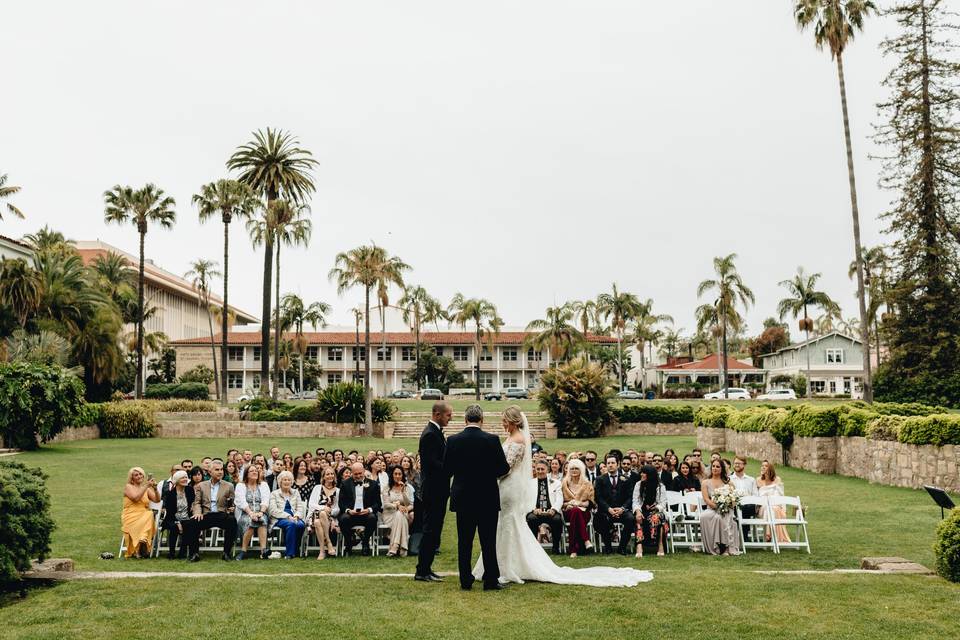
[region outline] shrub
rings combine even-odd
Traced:
[[[217,406],[216,402],[208,400],[169,399],[165,400],[160,400],[142,401],[142,403],[151,406],[155,411],[162,412],[212,412],[217,410]]]
[[[392,421],[397,411],[395,404],[387,399],[377,398],[372,400],[372,421],[377,424]]]
[[[904,403],[881,402],[870,405],[870,408],[877,413],[884,415],[917,416],[923,416],[948,413],[949,409],[943,406],[925,404],[916,402]]]
[[[798,398],[806,398],[806,377],[803,375],[798,375],[790,379],[790,386],[794,391]]]
[[[307,406],[303,405],[291,407],[288,412],[288,420],[295,421],[320,421],[320,416],[316,404]]]
[[[287,421],[291,420],[289,413],[285,410],[280,408],[275,409],[261,409],[251,412],[249,419],[253,421],[270,421],[274,422]]]
[[[180,383],[201,383],[205,385],[209,385],[213,383],[215,378],[214,371],[209,367],[202,363],[197,365],[180,376]]]
[[[74,424],[77,413],[83,404],[84,385],[78,378],[57,365],[47,365],[24,362],[0,363],[0,431],[6,446],[24,449],[37,449],[37,438],[44,442],[50,440],[68,426]]]
[[[138,402],[122,402],[120,403],[106,403],[102,405],[102,417],[99,425],[101,438],[146,438],[155,436],[156,426],[153,407],[150,403]]]
[[[102,416],[102,404],[98,403],[88,403],[84,402],[79,408],[71,424],[74,427],[81,427],[97,425],[101,422]]]
[[[851,408],[847,408],[839,413],[838,435],[850,437],[855,436],[862,436],[866,435],[867,426],[871,420],[875,418],[878,414],[865,409]]]
[[[786,418],[789,412],[784,408],[774,408],[752,407],[739,411],[734,410],[727,418],[727,427],[741,432],[751,432],[774,431]]]
[[[284,404],[269,397],[258,396],[245,401],[241,402],[239,406],[239,411],[256,411],[262,409],[274,409],[281,406]]]
[[[878,415],[870,420],[865,429],[865,436],[872,439],[877,440],[895,441],[898,440],[900,429],[907,417],[894,415]]]
[[[186,382],[184,383],[162,384],[154,384],[148,385],[144,393],[144,397],[148,399],[162,399],[175,398],[199,400],[207,400],[209,397],[209,390],[207,384],[196,382]]]
[[[956,583],[960,582],[960,507],[953,509],[948,517],[941,521],[937,527],[936,534],[937,538],[934,547],[937,573],[948,581]]]
[[[0,543],[0,584],[19,580],[18,572],[28,570],[33,558],[43,560],[50,551],[51,534],[56,525],[49,514],[50,498],[45,485],[46,476],[38,469],[32,469],[17,461],[8,460],[0,462]]]
[[[948,414],[926,416],[917,416],[906,418],[899,430],[898,437],[899,442],[920,445],[930,444],[938,446],[949,444],[960,444],[960,415]]]
[[[728,405],[705,405],[697,408],[694,414],[694,425],[699,427],[718,428],[726,428],[728,420],[737,410]]]
[[[838,407],[816,407],[809,405],[798,405],[790,408],[789,413],[782,428],[791,432],[794,436],[803,437],[829,437],[837,435],[839,426],[839,416],[841,412]]]
[[[364,388],[361,383],[339,383],[328,386],[319,393],[316,405],[316,419],[337,423],[358,423],[365,422]],[[371,408],[372,414],[372,422],[379,423],[391,420],[396,410],[395,405],[387,399],[373,399]]]
[[[636,423],[640,422],[651,423],[684,423],[693,421],[693,408],[689,405],[632,404],[623,406],[614,410],[617,420],[622,423]]]
[[[583,359],[577,359],[546,371],[541,378],[541,388],[538,395],[540,409],[546,411],[557,427],[559,437],[574,438],[594,437],[599,435],[603,427],[611,422],[614,417],[611,406],[611,391],[606,374],[598,365],[590,363]]]

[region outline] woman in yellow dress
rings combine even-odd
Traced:
[[[125,557],[146,558],[150,556],[156,531],[155,515],[150,506],[150,502],[159,502],[160,498],[156,488],[158,483],[152,478],[146,479],[143,469],[139,467],[134,467],[129,470],[127,482],[124,489],[123,506],[121,516],[122,531],[125,543]]]

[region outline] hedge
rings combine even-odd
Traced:
[[[71,424],[72,427],[82,427],[98,425],[102,419],[102,403],[88,403],[84,402],[79,408]]]
[[[20,580],[19,573],[30,568],[32,559],[36,558],[42,561],[49,554],[51,534],[57,525],[50,516],[50,498],[45,483],[46,477],[40,469],[30,468],[18,461],[5,460],[0,463],[0,583],[8,583]]]
[[[710,405],[697,408],[694,413],[694,425],[698,427],[717,428],[726,428],[728,419],[738,411],[729,405]]]
[[[146,438],[154,436],[157,428],[154,413],[154,409],[149,403],[133,402],[112,402],[101,405],[101,421],[98,425],[101,438]]]
[[[254,421],[281,422],[287,421],[302,422],[320,422],[357,423],[365,421],[365,411],[362,385],[351,383],[342,383],[338,385],[332,385],[321,393],[317,403],[313,405],[294,405],[266,400],[253,400],[243,406],[249,413],[248,419]],[[396,406],[387,399],[376,398],[372,400],[372,417],[375,424],[391,421],[396,413]]]
[[[871,405],[861,401],[858,401],[842,406],[860,409],[883,415],[920,416],[949,413],[949,408],[942,406],[925,404],[917,402],[906,402],[902,403],[892,402],[875,402]]]
[[[768,409],[759,407],[753,407],[740,411],[736,411],[728,416],[727,421],[728,427],[741,432],[750,432],[775,431],[779,429],[787,417],[788,413],[787,409],[783,408]]]
[[[867,428],[872,419],[879,417],[875,413],[865,409],[855,408],[841,412],[839,416],[838,435],[850,437],[855,436],[866,436]]]
[[[152,384],[147,386],[143,396],[148,399],[162,399],[175,398],[199,400],[207,400],[209,397],[209,389],[207,385],[199,382],[188,382],[184,383],[164,384]]]
[[[631,404],[614,409],[614,414],[620,423],[651,423],[672,424],[693,422],[693,406],[687,405]]]
[[[951,582],[960,583],[960,507],[953,509],[948,517],[943,520],[937,527],[936,534],[937,538],[934,547],[936,562],[936,570],[939,575]]]
[[[898,440],[904,443],[920,445],[932,444],[938,446],[949,444],[960,444],[960,415],[948,414],[926,416],[918,416],[906,418],[899,430]]]
[[[907,418],[903,416],[893,415],[882,415],[872,418],[866,427],[864,435],[869,438],[874,440],[889,441],[897,441],[899,438],[899,432],[903,424]]]

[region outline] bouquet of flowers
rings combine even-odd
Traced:
[[[716,511],[722,515],[724,515],[735,510],[740,504],[741,500],[741,496],[737,490],[729,483],[718,488],[713,494],[712,498],[716,504]]]

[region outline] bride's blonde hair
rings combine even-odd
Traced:
[[[519,429],[523,429],[523,415],[519,406],[515,405],[511,405],[504,410],[502,416],[505,421],[515,426]]]

